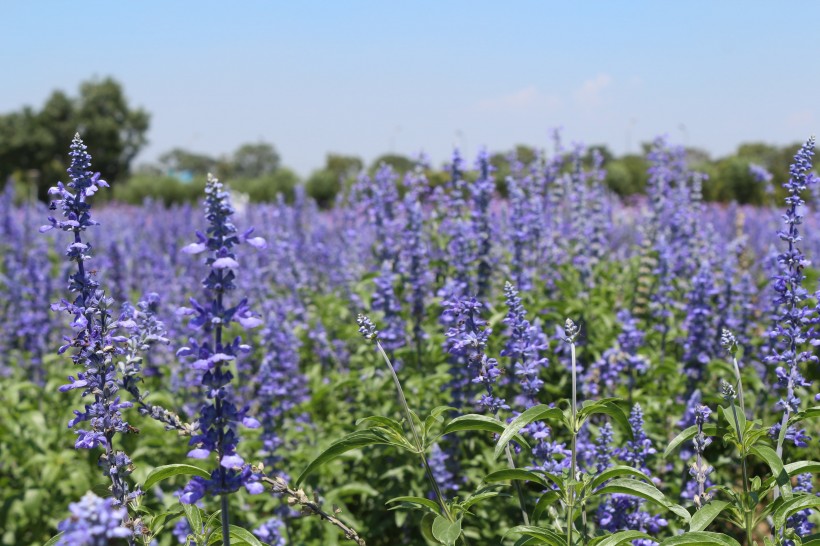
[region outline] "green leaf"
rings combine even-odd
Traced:
[[[476,414],[468,414],[456,418],[449,422],[444,428],[441,436],[458,431],[476,430],[490,432],[497,434],[502,434],[505,430],[505,424],[498,420],[488,416]],[[529,448],[528,442],[520,435],[516,434],[513,439],[524,447]]]
[[[633,435],[632,428],[625,413],[615,402],[618,399],[612,398],[600,400],[588,405],[582,407],[577,416],[578,424],[578,430],[589,416],[596,414],[605,414],[611,417],[622,431],[632,440]]]
[[[477,493],[471,496],[459,505],[465,510],[469,510],[469,508],[478,503],[482,501],[487,499],[496,497],[502,495],[497,491],[486,491],[488,492]]]
[[[689,526],[689,531],[691,532],[704,531],[711,523],[729,504],[729,502],[716,500],[712,500],[696,512],[692,517]]]
[[[432,527],[433,523],[438,516],[437,514],[431,513],[426,513],[422,519],[420,529],[423,537],[427,540],[433,543],[438,543],[438,540],[436,540],[432,533]]]
[[[262,542],[249,531],[241,527],[234,525],[229,525],[229,531],[230,537],[243,541],[250,546],[264,546]]]
[[[590,546],[616,546],[639,539],[653,539],[654,537],[639,531],[621,531],[605,537],[598,542],[592,541],[590,542]]]
[[[792,497],[792,491],[790,479],[784,467],[781,459],[773,449],[767,446],[759,445],[751,448],[750,452],[766,462],[768,465],[784,499],[788,499]]]
[[[560,499],[560,494],[556,491],[550,490],[542,494],[533,510],[532,518],[533,522],[538,521],[546,510]]]
[[[664,539],[659,546],[671,546],[698,545],[707,546],[711,545],[720,546],[741,546],[737,541],[726,535],[719,533],[707,532],[702,531],[698,532],[691,532]]]
[[[806,410],[795,413],[789,420],[789,425],[793,425],[807,419],[814,419],[820,416],[820,406],[814,406],[816,407],[807,408]]]
[[[532,422],[549,419],[554,420],[560,420],[564,418],[564,414],[560,409],[550,407],[546,405],[537,405],[523,412],[517,417],[505,428],[498,441],[494,453],[494,457],[497,458],[503,453],[507,445],[520,431],[524,427]]]
[[[47,541],[43,546],[54,546],[60,539],[63,535],[64,533],[61,532],[56,535]]]
[[[189,475],[198,476],[204,478],[210,478],[210,473],[203,469],[192,465],[184,464],[171,464],[158,467],[151,471],[147,477],[142,487],[143,490],[148,490],[156,484],[170,477],[181,475]]]
[[[449,521],[448,519],[440,515],[434,519],[432,526],[432,533],[436,540],[448,546],[454,546],[461,534],[461,520],[459,519],[454,522]]]
[[[672,439],[664,451],[663,457],[667,457],[682,444],[688,440],[692,439],[696,435],[698,430],[697,425],[694,425],[684,430]],[[703,429],[705,434],[709,436],[713,436],[717,434],[717,427],[713,424],[704,424]]]
[[[806,460],[804,461],[798,461],[784,465],[784,469],[789,476],[793,477],[799,474],[806,473],[820,473],[820,462]],[[774,484],[774,478],[770,477],[765,480],[763,489],[767,490]]]
[[[549,487],[548,481],[534,472],[528,470],[515,468],[517,469],[505,469],[493,472],[484,477],[483,481],[486,483],[495,483],[508,480],[515,481],[531,481],[537,483],[543,487]]]
[[[735,432],[735,438],[740,439],[741,435],[746,432],[746,419],[744,414],[735,406],[735,411],[737,414],[738,424],[735,423],[735,415],[731,407],[725,407],[721,406],[721,410],[730,427]]]
[[[326,463],[337,458],[347,452],[364,447],[381,444],[386,445],[391,444],[390,440],[376,431],[370,430],[363,430],[353,432],[341,439],[334,442],[305,468],[294,483],[298,486],[303,481],[306,476]]]
[[[654,485],[636,480],[625,478],[620,479],[616,479],[604,486],[598,493],[600,495],[615,493],[627,494],[639,497],[648,500],[653,501],[665,507],[677,515],[687,523],[690,519],[690,515],[686,509],[679,505],[670,502]]]
[[[786,501],[773,512],[772,516],[775,529],[779,529],[785,526],[785,522],[789,517],[795,513],[805,509],[816,509],[820,508],[820,498],[812,494],[801,494]]]
[[[608,468],[607,468],[595,477],[590,484],[589,487],[593,491],[605,482],[618,477],[627,475],[637,477],[643,479],[648,482],[651,482],[651,478],[639,470],[631,466],[620,465]]]
[[[200,535],[203,529],[201,512],[197,506],[192,504],[182,504],[182,507],[186,515],[186,518],[192,531],[196,535]]]
[[[423,506],[428,508],[437,514],[441,514],[441,508],[438,503],[432,500],[425,498],[413,496],[399,496],[386,501],[386,504],[397,503],[402,503]],[[398,506],[394,508],[399,508]]]
[[[369,416],[356,420],[356,426],[364,425],[368,428],[380,426],[388,429],[400,436],[404,436],[404,431],[401,424],[394,419],[382,416]]]
[[[554,546],[565,546],[566,542],[565,538],[562,536],[549,529],[535,526],[522,526],[513,527],[504,533],[504,538],[511,534],[520,534],[538,539],[547,544]]]

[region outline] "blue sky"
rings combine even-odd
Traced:
[[[716,155],[730,153],[740,142],[757,141],[784,144],[805,140],[820,125],[820,62],[820,3],[807,1],[613,2],[416,1],[188,2],[151,1],[87,2],[0,0],[0,74],[0,113],[30,105],[39,107],[55,87],[76,95],[81,80],[111,75],[123,84],[130,101],[153,114],[148,145],[137,161],[149,161],[174,146],[211,154],[228,153],[244,142],[266,140],[278,147],[284,163],[304,174],[322,165],[327,152],[354,154],[369,160],[387,151],[411,155],[423,149],[437,162],[445,159],[456,144],[471,156],[483,145],[497,151],[521,143],[547,147],[550,128],[563,126],[567,140],[606,144],[619,153],[638,150],[639,143],[664,132],[682,144],[701,147]]]

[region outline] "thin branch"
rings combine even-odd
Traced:
[[[310,499],[306,493],[301,489],[295,490],[290,488],[285,480],[279,477],[272,477],[262,476],[260,480],[263,483],[270,486],[273,492],[287,497],[287,501],[289,505],[300,505],[303,514],[311,514],[315,515],[339,528],[344,534],[345,538],[352,540],[359,546],[366,546],[365,540],[359,536],[357,532],[335,516],[324,511],[316,501]]]

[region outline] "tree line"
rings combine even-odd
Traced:
[[[53,91],[39,110],[29,106],[0,116],[0,183],[11,179],[26,189],[20,193],[46,200],[48,188],[65,176],[65,146],[79,130],[95,159],[95,165],[113,187],[114,199],[136,203],[148,198],[160,199],[169,204],[195,200],[201,195],[207,173],[211,172],[230,182],[233,188],[248,194],[253,201],[269,201],[277,198],[292,199],[297,186],[304,185],[306,193],[324,207],[332,206],[339,194],[346,191],[362,170],[373,170],[382,163],[389,163],[399,174],[416,167],[416,161],[400,154],[384,154],[368,164],[358,157],[331,153],[326,156],[325,164],[304,179],[283,165],[274,144],[263,142],[242,143],[233,153],[217,157],[179,148],[164,153],[153,163],[132,168],[133,161],[146,144],[151,116],[145,110],[130,105],[121,85],[112,78],[82,82],[77,95],[72,97],[60,90]],[[745,143],[733,155],[713,159],[705,150],[687,149],[691,168],[708,175],[708,182],[703,185],[704,199],[712,201],[764,204],[772,198],[765,186],[750,171],[750,164],[761,165],[775,176],[771,182],[779,198],[795,145],[775,146],[764,143]],[[593,150],[603,155],[607,186],[617,194],[626,197],[644,192],[648,176],[645,153],[616,156],[605,145],[587,148],[585,161],[591,161]],[[494,153],[491,161],[496,168],[497,190],[504,196],[506,192],[505,178],[510,172],[510,161],[512,157],[526,164],[538,157],[538,149],[520,144],[512,150]],[[428,176],[433,182],[446,180],[444,169],[428,169]]]

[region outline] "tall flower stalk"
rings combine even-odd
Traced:
[[[227,192],[216,178],[209,176],[205,188],[206,219],[210,222],[206,234],[197,231],[198,241],[183,248],[183,252],[190,254],[207,253],[205,263],[210,269],[202,284],[209,302],[203,305],[191,297],[192,309],[183,309],[183,313],[192,317],[188,326],[202,331],[202,342],[190,339],[190,346],[180,349],[177,355],[193,358],[190,367],[201,374],[201,380],[208,401],[201,408],[199,422],[200,433],[191,438],[189,458],[204,459],[216,454],[217,468],[212,471],[209,479],[194,477],[186,486],[180,498],[181,502],[191,504],[208,495],[220,496],[223,543],[230,545],[228,496],[242,485],[252,494],[261,493],[264,489],[257,477],[236,451],[238,440],[237,423],[253,429],[259,427],[259,422],[247,415],[247,408],[238,409],[232,401],[230,385],[233,375],[228,365],[249,349],[238,337],[226,342],[222,336],[233,321],[245,328],[253,328],[261,325],[262,321],[252,315],[246,298],[231,307],[225,301],[226,294],[235,289],[236,271],[239,267],[233,247],[244,241],[259,249],[265,246],[264,238],[250,237],[252,229],[239,236],[231,218],[234,212]]]
[[[121,345],[127,338],[115,334],[121,323],[112,314],[113,300],[107,296],[92,272],[86,268],[86,262],[91,259],[91,244],[82,237],[83,232],[99,223],[91,219],[89,198],[101,187],[108,187],[107,183],[91,170],[91,157],[78,133],[71,143],[71,163],[68,172],[70,180],[66,185],[60,182],[48,192],[57,197],[50,205],[50,210],[62,209],[63,221],[49,216],[49,224],[40,228],[41,233],[56,228],[73,234],[73,241],[66,247],[66,257],[77,264],[77,270],[70,275],[68,289],[74,296],[72,302],[65,299],[52,305],[52,310],[73,315],[72,327],[75,333],[59,350],[59,355],[72,348],[72,362],[85,370],[69,377],[70,383],[60,387],[61,393],[82,388],[82,397],[93,396],[93,401],[82,410],[74,410],[75,416],[68,424],[70,429],[87,422],[87,428],[77,429],[76,449],[92,449],[100,446],[105,450],[99,461],[105,475],[110,478],[114,506],[122,507],[141,493],[138,489],[132,492],[126,478],[132,471],[131,459],[123,452],[114,448],[115,434],[131,432],[133,428],[124,420],[121,411],[132,406],[131,402],[122,402],[119,397],[115,356],[123,352]]]
[[[396,388],[399,401],[412,434],[416,449],[437,500],[442,509],[443,513],[448,520],[453,521],[453,517],[445,501],[440,488],[425,454],[424,446],[419,435],[402,387],[392,362],[379,341],[379,332],[370,319],[366,316],[359,314],[357,320],[360,334],[367,340],[374,343],[385,362]]]
[[[571,422],[573,425],[571,431],[571,451],[570,474],[570,486],[568,490],[568,496],[569,500],[567,508],[567,546],[571,546],[574,516],[574,500],[577,459],[577,439],[578,431],[574,429],[577,422],[577,398],[576,394],[577,376],[576,351],[575,341],[579,333],[579,328],[571,319],[567,318],[565,324],[564,332],[565,334],[565,342],[570,345],[571,365],[571,386],[572,390],[571,401]]]
[[[784,411],[781,422],[773,427],[771,432],[777,439],[776,454],[782,456],[784,440],[791,439],[796,446],[805,446],[807,438],[804,431],[788,425],[789,417],[799,410],[801,401],[797,394],[797,389],[811,385],[801,376],[800,365],[804,362],[817,362],[817,357],[803,348],[809,337],[805,329],[809,321],[806,309],[802,304],[807,298],[807,291],[803,286],[804,270],[809,264],[798,245],[802,239],[798,229],[803,220],[801,209],[804,204],[801,195],[811,180],[812,160],[814,153],[815,140],[812,136],[798,151],[790,168],[790,179],[782,185],[788,192],[786,199],[787,209],[782,218],[788,229],[778,231],[778,237],[788,245],[777,259],[782,271],[772,279],[776,296],[773,303],[780,310],[771,333],[773,352],[766,360],[770,365],[777,365],[775,372],[779,386],[786,392],[776,405]]]

